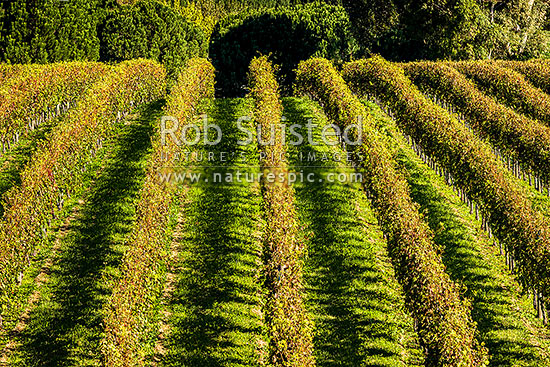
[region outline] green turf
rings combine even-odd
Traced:
[[[237,117],[250,114],[252,101],[243,99],[220,99],[215,101],[207,113],[211,123],[219,124],[224,134],[221,144],[202,148],[210,152],[229,152],[227,162],[213,161],[196,162],[194,168],[210,181],[191,184],[188,194],[189,205],[184,208],[184,237],[180,246],[180,255],[176,268],[178,278],[175,291],[168,303],[168,311],[173,314],[168,323],[170,331],[164,346],[167,352],[159,364],[163,366],[254,366],[267,358],[267,343],[261,307],[266,296],[263,292],[261,273],[263,263],[261,233],[261,197],[258,184],[232,182],[225,184],[213,183],[211,173],[240,172],[258,172],[255,145],[237,146],[237,139],[246,137],[236,128]],[[243,163],[241,157],[246,157],[248,161]]]
[[[403,294],[394,274],[383,235],[368,201],[359,183],[352,184],[326,181],[329,172],[350,173],[354,170],[333,161],[301,162],[298,157],[300,152],[305,156],[314,152],[321,158],[325,152],[330,157],[337,151],[344,157],[341,149],[322,144],[318,146],[306,144],[298,146],[292,153],[294,170],[313,174],[324,182],[296,184],[297,203],[307,236],[308,254],[304,270],[306,283],[307,304],[315,324],[314,352],[317,366],[408,366],[422,364],[422,356],[411,317],[405,311]],[[309,117],[320,126],[328,122],[315,102],[302,99],[289,98],[284,100],[285,112],[289,124],[306,124]],[[320,142],[320,128],[316,128],[314,141]],[[302,168],[305,164],[315,168]]]

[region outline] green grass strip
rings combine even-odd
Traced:
[[[264,297],[262,284],[261,199],[259,185],[245,182],[221,183],[212,183],[213,173],[233,172],[238,169],[242,172],[256,172],[258,168],[250,168],[256,157],[257,152],[253,144],[246,146],[237,146],[237,140],[245,137],[236,127],[237,118],[251,113],[251,100],[239,99],[215,100],[213,107],[207,113],[212,124],[218,124],[225,135],[220,144],[204,149],[211,152],[231,152],[226,162],[208,161],[206,153],[203,161],[195,163],[198,172],[210,181],[192,184],[188,193],[189,204],[184,208],[184,236],[180,248],[180,258],[177,265],[178,277],[174,293],[167,309],[172,315],[169,321],[170,334],[165,344],[167,352],[159,366],[205,366],[257,366],[268,357],[262,310],[262,304]],[[241,161],[243,156],[247,158],[248,162]]]
[[[340,148],[322,144],[317,146],[302,144],[290,153],[295,171],[315,174],[316,181],[323,178],[323,182],[296,184],[297,202],[306,231],[308,251],[305,269],[307,293],[307,305],[313,316],[315,327],[314,351],[317,366],[401,366],[422,365],[423,357],[414,328],[412,317],[406,313],[402,289],[396,279],[392,265],[387,253],[387,244],[360,183],[332,183],[325,180],[328,173],[350,173],[355,171],[343,163],[336,163],[332,158],[335,153],[345,156]],[[287,98],[284,102],[286,116],[290,124],[306,124],[308,119],[319,125],[314,131],[314,141],[321,142],[320,128],[328,122],[315,102],[303,99]],[[306,162],[300,160],[300,152],[304,158],[314,153],[318,161]],[[324,154],[330,158],[327,162],[320,161]],[[316,166],[312,168],[300,168],[305,165]]]

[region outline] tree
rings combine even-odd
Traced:
[[[395,36],[395,30],[397,29],[399,18],[398,8],[393,0],[332,0],[331,3],[335,5],[342,5],[346,10],[353,26],[352,28],[355,38],[361,46],[361,53],[364,55],[370,53],[385,53],[386,45],[391,38]]]
[[[30,17],[29,10],[31,10],[35,2],[31,0],[7,0],[2,3],[4,16],[2,23],[1,46],[2,44],[2,57],[3,61],[14,62],[27,63],[31,61],[30,52],[30,40],[32,36],[32,29],[29,21]]]
[[[548,20],[548,2],[544,0],[520,0],[498,1],[488,1],[488,12],[490,13],[491,23],[495,30],[495,36],[491,38],[490,45],[490,58],[504,58],[523,59],[543,56],[548,50],[549,36],[545,26]]]
[[[395,0],[400,16],[400,37],[397,41],[398,54],[393,57],[404,60],[425,59],[456,59],[479,58],[485,53],[483,37],[486,33],[488,25],[488,20],[476,0]]]
[[[192,57],[205,55],[207,46],[204,34],[198,25],[190,22],[180,14],[170,7],[154,0],[141,0],[130,6],[118,6],[109,12],[100,33],[101,47],[101,61],[119,61],[143,57],[153,59],[164,63],[171,76],[175,77],[180,68],[184,66],[186,60]]]
[[[44,63],[76,59],[85,60],[97,60],[99,56],[99,41],[97,37],[97,26],[100,19],[98,0],[73,0],[69,1],[49,0],[6,0],[2,5],[3,15],[0,42],[2,49],[3,61],[14,63],[27,63],[31,62]]]
[[[290,88],[294,78],[294,70],[300,61],[313,56],[330,58],[337,61],[347,60],[353,55],[357,48],[352,32],[352,26],[344,8],[319,2],[295,6],[260,10],[247,14],[234,14],[219,22],[213,32],[210,44],[210,56],[217,72],[217,86],[225,95],[238,96],[245,94],[242,86],[246,85],[246,78],[250,61],[259,54],[270,55],[273,62],[280,67],[278,75],[281,79],[282,89]]]

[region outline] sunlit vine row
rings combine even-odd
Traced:
[[[516,71],[524,75],[525,77],[530,83],[544,91],[545,93],[550,94],[550,60],[531,60],[529,61],[495,61],[500,66],[505,67]]]
[[[167,138],[166,145],[161,144],[160,134],[155,134],[153,142],[153,152],[147,168],[145,183],[141,190],[137,207],[137,217],[134,229],[128,242],[128,250],[124,256],[122,267],[122,275],[115,287],[106,309],[106,316],[104,320],[105,334],[102,344],[102,352],[107,365],[112,367],[123,366],[142,366],[145,362],[145,340],[154,328],[156,307],[164,285],[162,273],[166,266],[170,241],[169,234],[169,226],[171,207],[175,193],[184,194],[175,183],[160,183],[159,174],[163,164],[162,157],[176,153],[180,148]],[[186,122],[193,118],[202,99],[214,97],[214,68],[206,59],[190,59],[180,74],[177,82],[168,96],[165,111],[166,115],[176,117],[179,122],[178,134]]]
[[[402,65],[411,80],[427,91],[442,96],[460,111],[470,126],[480,137],[488,140],[498,151],[502,156],[519,162],[524,170],[531,170],[546,182],[550,182],[550,128],[537,121],[528,118],[499,103],[479,91],[475,85],[464,76],[447,64],[425,62],[427,63],[414,63]]]
[[[13,77],[0,86],[0,140],[2,152],[4,152],[19,141],[20,137],[35,129],[38,125],[67,111],[70,106],[74,105],[81,94],[108,72],[109,68],[106,64],[90,62],[68,62],[45,65],[30,65],[20,66],[21,70]]]
[[[347,64],[344,69],[344,76],[357,93],[375,95],[390,109],[400,128],[422,146],[422,151],[428,155],[451,175],[452,182],[462,190],[470,202],[477,202],[492,231],[513,256],[514,268],[525,287],[534,291],[539,304],[543,305],[550,292],[550,279],[548,275],[550,267],[550,226],[546,219],[533,209],[530,201],[513,176],[508,173],[503,163],[494,156],[489,146],[481,141],[457,119],[425,97],[405,75],[402,69],[380,58],[376,58]]]
[[[312,350],[312,326],[303,303],[303,259],[306,250],[304,241],[298,237],[299,230],[295,205],[295,194],[287,179],[289,170],[286,161],[282,158],[286,152],[286,147],[283,143],[282,133],[279,128],[271,138],[271,127],[280,123],[282,116],[282,105],[279,95],[279,87],[274,74],[273,68],[266,56],[252,59],[249,70],[250,97],[254,100],[254,120],[261,129],[261,142],[269,142],[272,138],[273,144],[260,144],[259,148],[265,158],[260,161],[263,174],[261,182],[266,226],[264,233],[264,247],[266,262],[265,270],[269,292],[265,311],[270,337],[270,354],[274,366],[305,367],[314,365]],[[273,179],[269,180],[270,174]]]
[[[497,63],[487,62],[457,62],[450,65],[474,81],[482,90],[507,106],[524,114],[533,119],[537,120],[550,127],[550,96],[538,88],[529,83],[523,75],[508,68],[500,67]]]

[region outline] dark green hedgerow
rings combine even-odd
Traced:
[[[101,60],[108,61],[118,61],[142,57],[156,60],[164,64],[168,73],[173,79],[177,78],[179,73],[185,66],[186,61],[191,58],[205,56],[207,44],[206,38],[202,30],[170,7],[156,0],[141,0],[130,6],[118,6],[108,13],[99,35],[101,42]]]
[[[103,17],[101,6],[102,0],[73,0],[69,1],[47,0],[3,0],[0,4],[0,59],[13,64],[40,63],[48,63],[73,60],[98,60],[100,43],[97,34],[97,28]]]
[[[427,364],[431,366],[482,366],[487,362],[487,356],[485,348],[479,345],[474,336],[476,331],[475,323],[471,319],[469,307],[466,301],[461,300],[458,288],[450,279],[433,243],[432,234],[410,197],[406,180],[396,172],[391,154],[378,132],[364,106],[350,91],[342,78],[329,61],[322,59],[311,59],[300,64],[297,73],[297,93],[308,95],[322,103],[328,116],[342,128],[362,119],[363,126],[362,145],[356,150],[365,158],[361,165],[370,176],[364,186],[374,195],[373,202],[383,229],[388,237],[389,253],[393,261],[397,276],[403,286],[407,300],[407,304],[418,325],[421,342],[425,347]]]
[[[263,172],[261,184],[266,225],[264,236],[266,271],[266,279],[269,292],[266,307],[266,315],[270,336],[270,352],[271,360],[275,366],[301,367],[314,366],[312,351],[312,327],[303,303],[303,260],[306,251],[304,241],[300,240],[295,202],[295,194],[287,179],[278,180],[281,174],[283,178],[289,173],[287,164],[280,156],[286,152],[286,147],[283,143],[281,129],[275,129],[274,145],[260,145],[260,150],[267,158],[261,161]],[[280,123],[283,109],[279,94],[279,87],[274,75],[273,68],[266,56],[252,59],[249,72],[250,94],[255,104],[253,115],[255,121],[261,128],[262,141],[270,141],[271,127]],[[269,180],[269,174],[277,178],[274,182]]]
[[[217,24],[212,34],[209,53],[217,72],[217,87],[227,96],[241,96],[245,92],[243,88],[246,84],[247,68],[251,60],[259,54],[269,55],[280,68],[278,73],[282,80],[281,88],[290,87],[294,76],[293,70],[299,62],[312,56],[325,57],[337,60],[348,60],[355,49],[355,45],[348,16],[344,8],[319,2],[307,4],[284,7],[239,14],[228,17]]]
[[[344,68],[344,75],[354,90],[360,93],[368,93],[380,96],[383,102],[394,110],[399,127],[422,144],[425,151],[452,174],[454,182],[467,193],[470,198],[480,204],[483,212],[488,213],[488,219],[493,231],[502,243],[512,251],[518,266],[518,275],[524,286],[537,289],[546,299],[550,294],[550,226],[540,213],[535,212],[529,199],[503,165],[493,154],[490,147],[482,142],[460,122],[446,111],[424,97],[406,76],[402,69],[380,58],[374,58],[347,64]]]

